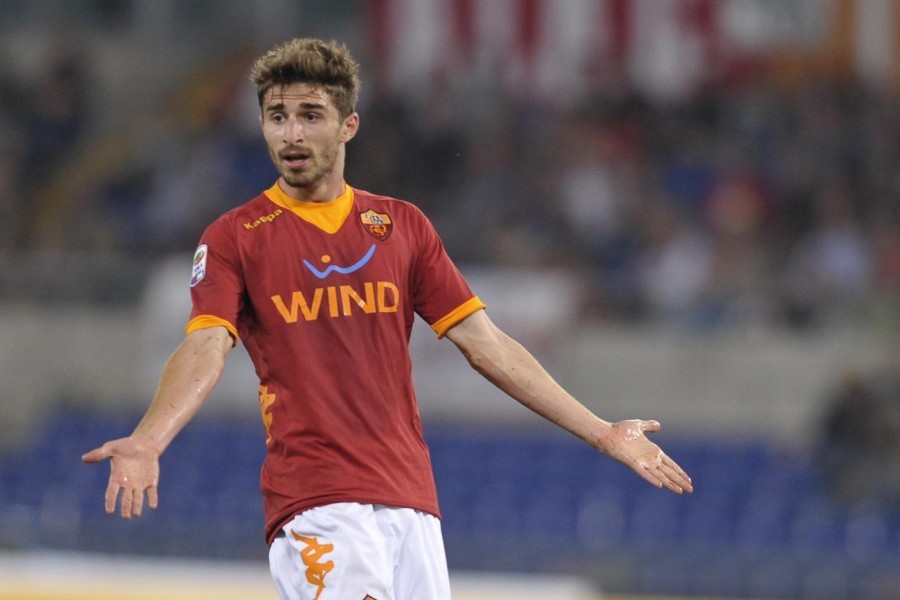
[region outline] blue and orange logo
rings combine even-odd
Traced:
[[[319,279],[324,279],[334,272],[342,274],[350,274],[355,272],[364,267],[370,261],[376,250],[376,246],[374,243],[362,258],[351,265],[347,266],[330,265],[323,270],[320,270],[310,263],[307,259],[303,259],[303,263],[311,273]],[[332,258],[328,255],[323,255],[320,260],[324,263],[329,263]]]
[[[365,212],[360,214],[360,218],[361,222],[370,235],[382,241],[386,240],[392,232],[392,222],[390,216],[386,213],[378,213],[370,209]]]

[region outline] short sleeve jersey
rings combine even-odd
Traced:
[[[259,379],[259,403],[266,434],[267,452],[260,479],[266,516],[266,537],[270,542],[281,526],[299,512],[320,505],[346,501],[383,504],[413,508],[440,516],[428,449],[425,443],[413,385],[408,343],[415,314],[420,315],[439,335],[483,306],[448,257],[435,230],[420,210],[410,203],[346,187],[342,197],[325,205],[293,201],[277,184],[253,200],[219,217],[203,234],[194,261],[191,285],[193,309],[187,331],[222,324],[244,343]]]

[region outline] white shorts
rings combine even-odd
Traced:
[[[271,545],[269,553],[270,570],[281,600],[364,600],[367,596],[375,600],[449,600],[451,596],[445,553],[439,520],[434,516],[417,510],[379,505],[351,503],[336,503],[304,511],[286,524]]]

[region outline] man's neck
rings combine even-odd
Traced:
[[[278,180],[278,185],[287,196],[293,199],[305,202],[327,203],[335,200],[342,195],[345,189],[345,184],[343,177],[329,178],[329,181],[322,181],[314,185],[308,186],[293,186],[287,183],[282,176]]]

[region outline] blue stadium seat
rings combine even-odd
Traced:
[[[739,500],[735,492],[726,488],[714,487],[700,487],[685,504],[684,511],[683,527],[681,534],[684,541],[692,543],[704,544],[731,543],[735,535],[735,523],[737,516],[735,507]]]
[[[457,428],[449,425],[426,430],[444,519],[443,527],[451,569],[564,570],[615,557],[630,585],[647,593],[770,598],[865,598],[874,589],[900,580],[900,512],[849,512],[828,501],[820,474],[801,452],[753,441],[666,439],[658,440],[694,477],[697,488],[693,495],[677,496],[654,489],[626,467],[564,435],[491,429]],[[80,454],[104,441],[130,433],[139,416],[95,414],[67,409],[47,420],[34,434],[29,447],[0,458],[0,544],[37,544],[112,552],[135,552],[132,540],[141,539],[144,552],[220,557],[264,556],[259,471],[265,452],[261,424],[199,417],[178,437],[162,459],[161,510],[129,523],[107,516],[102,507],[109,466],[81,465]],[[648,561],[659,566],[643,570]]]
[[[750,493],[736,508],[736,517],[734,525],[734,537],[737,545],[743,552],[750,553],[758,551],[766,552],[769,548],[783,546],[786,542],[788,525],[790,517],[790,499],[774,491],[764,488]]]
[[[581,546],[594,555],[609,550],[622,547],[626,532],[627,506],[625,495],[622,489],[605,486],[597,486],[581,496],[577,510],[577,538]]]
[[[549,483],[538,487],[528,493],[523,503],[522,512],[522,528],[525,535],[530,536],[543,540],[548,539],[560,542],[564,542],[574,539],[576,532],[576,507],[578,499],[572,488],[556,483]]]
[[[845,530],[843,534],[844,550],[850,559],[859,564],[875,564],[891,554],[890,542],[891,532],[891,523],[889,518],[884,512],[869,511],[850,514],[844,524]]]
[[[636,544],[650,546],[661,543],[672,543],[678,539],[681,528],[681,498],[668,494],[664,494],[648,486],[645,493],[639,494],[631,505],[627,519],[629,539]]]
[[[834,552],[842,547],[843,516],[832,503],[822,497],[810,497],[805,499],[796,506],[788,526],[788,545],[793,554],[804,559],[815,559]]]
[[[470,534],[474,537],[495,539],[507,537],[519,537],[522,532],[522,505],[524,501],[521,491],[511,481],[499,480],[480,489],[473,500],[471,507]]]
[[[860,598],[855,581],[855,573],[851,573],[845,564],[833,561],[821,561],[804,571],[800,579],[800,597],[821,600],[855,600]]]

